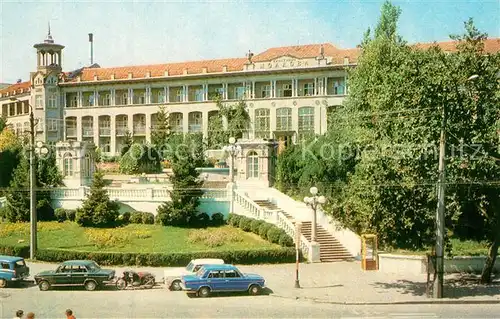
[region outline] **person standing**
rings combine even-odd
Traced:
[[[71,309],[67,309],[66,311],[66,315],[67,319],[76,319],[76,318],[73,314],[73,313]]]
[[[27,319],[35,319],[35,314],[33,312],[29,312],[26,316]]]
[[[18,310],[17,312],[16,310],[16,314],[14,318],[15,319],[22,319],[24,314],[23,310]]]

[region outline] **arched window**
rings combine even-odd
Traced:
[[[265,108],[260,108],[255,110],[255,119],[254,123],[255,131],[255,138],[269,138],[270,128],[270,110]]]
[[[276,111],[276,130],[279,131],[291,131],[292,129],[292,109],[288,107],[284,107],[282,108],[278,108]]]
[[[71,154],[72,153],[66,153],[63,158],[64,173],[63,171],[63,173],[65,177],[68,176],[72,176],[73,174],[73,158]]]
[[[298,136],[300,142],[314,136],[314,107],[301,107],[298,111]]]
[[[247,155],[247,178],[258,178],[259,176],[259,159],[258,154],[254,151],[250,151]]]
[[[84,164],[83,170],[84,168],[84,177],[91,177],[92,173],[92,160],[90,154],[86,154],[85,156],[83,166]]]

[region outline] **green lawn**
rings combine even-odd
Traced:
[[[161,252],[165,253],[174,252],[219,251],[251,249],[263,249],[280,247],[264,240],[252,233],[248,233],[236,228],[229,226],[213,227],[205,229],[196,229],[158,226],[159,225],[140,225],[132,224],[121,228],[109,229],[83,228],[72,222],[59,223],[55,222],[38,222],[38,242],[39,248],[56,248],[86,251],[125,252]],[[0,242],[4,245],[20,246],[29,244],[29,223],[0,223]]]
[[[487,255],[489,246],[484,242],[478,242],[469,240],[463,241],[456,239],[450,239],[452,247],[452,256],[483,256]],[[430,248],[426,250],[411,251],[409,250],[396,249],[388,251],[388,253],[408,255],[424,255],[430,252],[431,250]]]

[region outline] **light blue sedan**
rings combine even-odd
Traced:
[[[206,265],[199,269],[195,274],[182,276],[182,289],[190,296],[196,295],[202,297],[207,297],[213,292],[238,292],[247,291],[252,295],[259,295],[265,286],[265,280],[262,276],[255,274],[245,274],[239,271],[238,268],[233,265],[223,264],[225,265]]]

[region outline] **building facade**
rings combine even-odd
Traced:
[[[31,73],[29,81],[17,83],[0,90],[1,113],[16,132],[22,133],[30,130],[29,113],[32,106],[36,123],[36,139],[52,143],[63,140],[91,141],[109,155],[118,154],[128,132],[136,142],[151,141],[151,132],[156,129],[156,115],[162,105],[169,112],[171,129],[176,132],[209,134],[209,120],[218,110],[214,98],[218,94],[226,103],[234,103],[242,99],[246,101],[247,109],[251,119],[251,126],[244,138],[273,138],[285,143],[293,143],[315,134],[324,134],[330,124],[327,119],[329,111],[342,104],[348,90],[347,70],[355,66],[360,53],[359,49],[339,49],[330,43],[273,48],[255,55],[250,52],[245,57],[237,58],[151,65],[108,68],[102,68],[97,64],[70,72],[63,72],[62,52],[65,47],[55,43],[50,33],[42,43],[34,45],[36,52],[37,70]],[[498,39],[492,39],[487,45],[498,49]],[[449,41],[442,46],[450,47]]]

